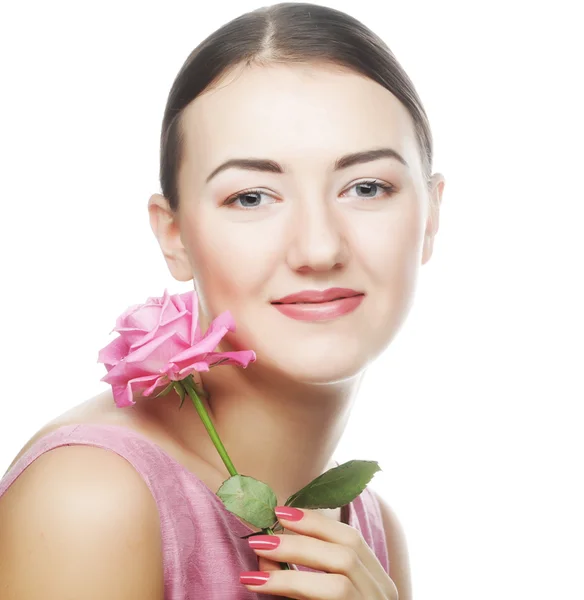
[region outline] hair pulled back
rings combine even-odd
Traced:
[[[428,118],[412,82],[384,41],[358,20],[338,10],[313,4],[286,2],[260,8],[239,16],[212,33],[192,51],[178,73],[170,90],[163,118],[160,151],[160,185],[172,211],[177,211],[179,204],[178,175],[183,156],[184,143],[182,116],[184,108],[230,70],[240,65],[267,65],[287,63],[326,63],[350,69],[375,81],[391,92],[405,107],[411,115],[421,156],[422,172],[426,182],[430,180],[432,170],[433,142]]]

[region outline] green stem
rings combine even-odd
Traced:
[[[202,402],[196,393],[191,374],[187,378],[180,380],[189,395],[211,439],[223,461],[230,475],[230,476],[239,475],[229,456]],[[289,564],[285,562],[280,562],[281,570],[291,570]],[[261,531],[270,535],[274,534],[273,530],[268,527]]]
[[[202,402],[195,391],[192,381],[192,375],[182,380],[181,380],[193,402],[196,409],[205,427],[225,465],[230,475],[234,476],[238,474],[223,444],[220,439],[210,418]]]

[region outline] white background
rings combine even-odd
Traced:
[[[582,80],[584,48],[577,2],[459,2],[447,1],[370,2],[349,0],[322,2],[356,16],[384,38],[414,82],[429,115],[435,139],[435,170],[445,174],[446,186],[434,256],[422,270],[415,304],[401,333],[368,374],[336,458],[342,462],[354,458],[378,460],[383,470],[371,482],[397,511],[409,541],[415,600],[583,599],[584,523],[582,406],[584,309],[582,231],[584,227]],[[103,365],[97,364],[97,350],[108,343],[117,314],[150,296],[192,288],[171,278],[148,222],[147,199],[158,190],[159,135],[165,102],[175,75],[192,49],[208,34],[232,18],[262,2],[167,2],[148,5],[142,2],[54,2],[12,3],[2,16],[0,119],[2,305],[2,387],[0,419],[0,476],[30,436],[56,415],[105,389]]]

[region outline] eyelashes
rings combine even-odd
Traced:
[[[393,195],[396,190],[394,186],[385,182],[375,179],[369,179],[358,182],[346,189],[349,190],[362,186],[371,186],[375,188],[379,188],[383,193],[379,195],[371,196],[356,196],[364,200],[377,200],[381,198]],[[254,197],[261,202],[261,197],[265,196],[273,198],[270,194],[260,189],[254,188],[233,195],[227,198],[222,204],[224,206],[235,206],[238,201],[245,198]],[[239,205],[238,207],[244,210],[251,210],[262,206],[260,203],[253,206],[247,206]],[[341,194],[344,195],[346,191]]]

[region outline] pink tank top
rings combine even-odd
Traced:
[[[238,581],[240,572],[258,570],[258,558],[245,539],[239,538],[254,531],[225,508],[218,496],[192,473],[152,441],[131,429],[116,425],[82,424],[63,426],[38,439],[0,480],[0,497],[29,465],[42,454],[57,447],[69,445],[89,445],[113,451],[127,460],[142,477],[155,499],[160,518],[163,558],[165,600],[279,600],[280,596],[252,593]],[[348,524],[358,530],[389,575],[389,560],[379,503],[368,487],[345,508]],[[322,572],[301,565],[296,565],[300,571]]]

